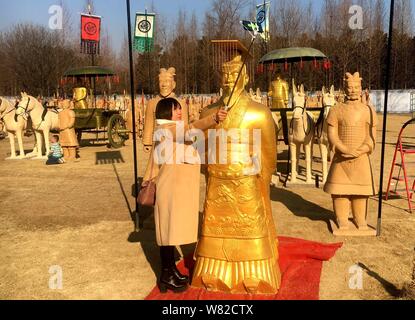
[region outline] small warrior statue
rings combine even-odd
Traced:
[[[153,142],[153,135],[155,124],[155,109],[158,103],[161,99],[168,98],[173,98],[179,101],[181,106],[182,106],[182,120],[187,125],[189,121],[189,114],[187,105],[184,101],[180,101],[176,96],[174,92],[176,85],[175,79],[176,71],[174,67],[170,67],[169,69],[161,68],[159,75],[159,85],[160,93],[153,99],[149,100],[145,113],[143,140],[144,148],[145,152],[150,152],[152,148]]]
[[[367,223],[367,206],[369,197],[375,195],[375,188],[369,155],[374,151],[376,132],[376,112],[372,107],[361,102],[362,87],[360,75],[357,71],[354,75],[346,73],[344,80],[346,99],[344,103],[339,103],[330,110],[327,120],[328,126],[328,139],[333,148],[335,153],[325,186],[324,191],[331,194],[340,234],[348,231],[350,227],[349,220],[350,206],[352,211],[355,224],[359,232],[369,230]]]
[[[67,161],[75,161],[76,159],[78,144],[77,138],[74,127],[75,125],[75,112],[71,108],[73,104],[67,103],[62,105],[63,110],[59,114],[58,119],[59,117],[60,142],[63,150],[64,159]]]
[[[272,99],[272,108],[287,108],[288,106],[289,92],[289,87],[288,83],[284,80],[282,79],[280,75],[277,75],[276,80],[272,81],[269,90],[268,94]]]

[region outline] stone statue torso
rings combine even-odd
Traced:
[[[333,112],[336,116],[338,124],[338,131],[339,139],[348,147],[353,149],[357,148],[362,145],[366,138],[368,132],[367,128],[370,124],[370,111],[369,107],[361,103],[357,104],[351,104],[345,103],[337,106],[333,108]]]
[[[373,172],[370,161],[369,153],[365,153],[356,158],[347,158],[335,150],[335,154],[333,160],[324,189],[325,192],[334,195],[374,195],[376,191],[373,176]],[[341,142],[351,150],[355,150],[365,143],[374,148],[375,144],[375,137],[371,136],[372,129],[376,126],[376,114],[372,108],[362,103],[351,103],[346,101],[337,105],[331,109],[327,121],[328,125],[337,128],[338,137]]]
[[[64,109],[64,110],[60,112],[58,118],[59,118],[60,138],[60,142],[63,147],[67,146],[70,147],[78,146],[78,143],[74,127],[75,123],[75,113],[73,110],[69,109]]]

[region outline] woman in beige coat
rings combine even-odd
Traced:
[[[174,258],[174,246],[183,245],[197,242],[199,210],[200,164],[200,157],[194,147],[192,141],[186,142],[191,129],[206,130],[215,126],[226,118],[226,111],[220,109],[215,115],[196,121],[189,125],[184,125],[182,121],[182,112],[180,103],[175,98],[167,98],[160,101],[156,107],[156,125],[154,137],[155,142],[152,157],[149,165],[151,178],[155,177],[156,187],[155,219],[157,243],[160,247],[162,270],[158,285],[161,292],[165,292],[169,289],[178,292],[186,290],[189,278],[183,275],[177,270]]]

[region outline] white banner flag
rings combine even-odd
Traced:
[[[270,23],[270,2],[265,2],[256,6],[257,10],[256,22],[260,27],[263,31],[263,33],[261,33],[261,36],[267,43],[270,39],[269,27]]]
[[[155,17],[155,13],[136,13],[136,17],[134,39],[134,49],[141,53],[148,52],[152,52],[154,45],[154,41]]]

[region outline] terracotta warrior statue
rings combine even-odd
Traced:
[[[289,87],[288,83],[284,80],[282,79],[280,75],[277,75],[277,76],[276,80],[271,82],[270,88],[268,94],[272,99],[272,108],[287,108],[288,106],[289,92]]]
[[[359,231],[365,231],[369,229],[366,221],[368,198],[376,194],[373,178],[373,173],[369,157],[374,150],[376,143],[376,111],[368,105],[361,102],[362,87],[360,75],[357,71],[354,75],[346,73],[344,80],[346,98],[344,103],[339,103],[330,110],[327,120],[328,128],[328,140],[333,147],[335,153],[324,190],[332,196],[336,216],[340,232],[349,230],[349,213],[351,208],[355,224]]]
[[[176,72],[175,68],[172,67],[168,69],[162,68],[161,67],[159,75],[159,86],[160,92],[158,96],[148,102],[145,114],[144,126],[143,139],[144,149],[146,152],[150,152],[153,144],[153,135],[155,124],[155,117],[154,115],[157,104],[161,99],[170,97],[179,100],[176,96],[174,92],[176,87],[176,83],[174,79]],[[183,101],[179,101],[182,107],[182,120],[187,125],[189,121],[189,114],[187,104]]]
[[[73,89],[73,100],[75,105],[74,108],[77,109],[87,109],[88,107],[87,100],[87,89],[84,87],[78,87]]]
[[[245,66],[237,83],[237,76],[242,66],[242,58],[238,54],[234,59],[222,65],[223,95],[218,102],[202,110],[201,119],[210,116],[220,108],[228,109],[227,119],[216,127],[216,156],[226,148],[226,160],[210,159],[208,166],[208,184],[201,235],[195,253],[196,262],[193,277],[192,286],[206,289],[210,291],[219,291],[231,293],[275,294],[280,286],[280,272],[278,262],[278,246],[275,227],[272,216],[270,197],[270,186],[271,178],[276,166],[276,136],[274,122],[269,108],[253,101],[244,89],[249,80]],[[233,133],[240,129],[245,129],[250,139],[235,139]],[[252,137],[259,132],[260,143]],[[229,102],[232,89],[236,85],[234,94]],[[220,128],[225,134],[225,138],[221,138]]]
[[[74,126],[75,126],[75,112],[71,109],[72,104],[67,103],[62,105],[63,110],[59,114],[60,143],[62,147],[63,151],[64,159],[67,161],[75,161],[76,159],[77,149],[79,145],[77,139]]]

